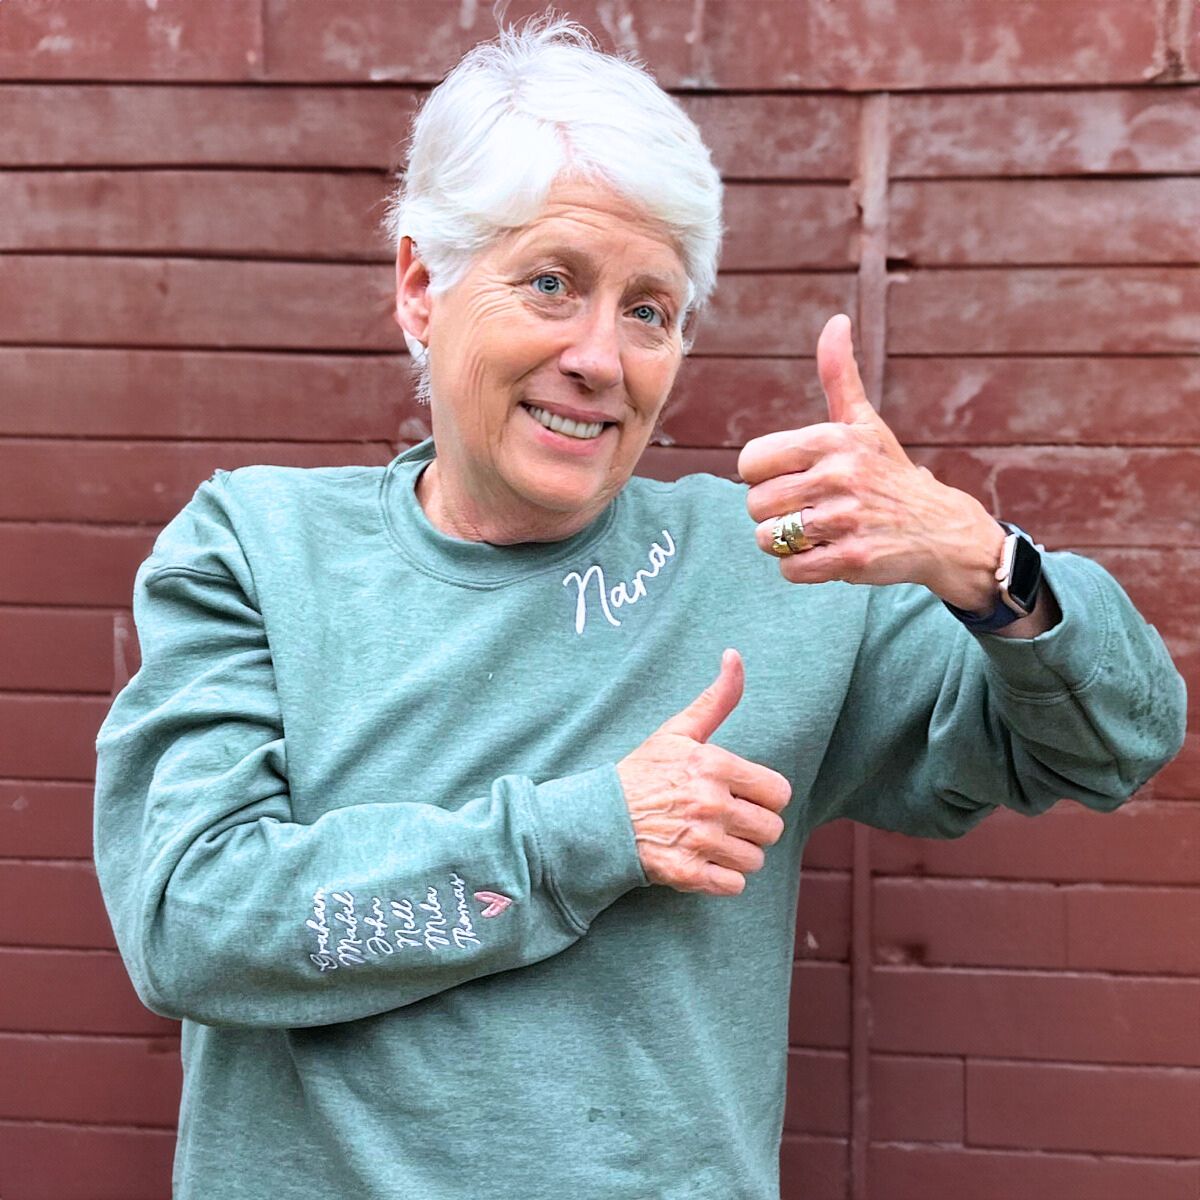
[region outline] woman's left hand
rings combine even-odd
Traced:
[[[818,343],[816,364],[828,404],[829,422],[754,438],[742,450],[737,468],[750,487],[747,502],[759,547],[770,554],[775,518],[802,511],[805,534],[813,547],[780,559],[780,571],[790,582],[811,583],[833,580],[875,584],[920,583],[954,606],[981,613],[991,612],[997,593],[995,574],[1006,533],[976,498],[939,482],[927,469],[914,464],[866,396],[854,358],[849,317],[837,315],[826,324]]]

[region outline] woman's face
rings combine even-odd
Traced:
[[[679,254],[665,229],[616,193],[596,183],[565,179],[555,183],[542,214],[483,253],[455,286],[433,297],[424,289],[422,264],[399,262],[398,320],[429,347],[433,428],[438,454],[421,501],[436,523],[456,533],[492,541],[545,540],[568,536],[594,518],[626,483],[650,437],[681,363],[681,310],[687,294],[687,278]]]

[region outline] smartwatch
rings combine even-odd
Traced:
[[[991,632],[1002,628],[1030,614],[1036,605],[1041,583],[1041,546],[1035,544],[1030,536],[1018,527],[1008,522],[998,521],[1006,533],[999,567],[994,574],[1000,590],[993,612],[985,615],[978,615],[943,602],[948,610],[972,632]]]

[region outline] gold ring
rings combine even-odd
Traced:
[[[783,536],[783,518],[777,518],[773,524],[770,552],[777,557],[790,557],[794,552],[787,540]]]
[[[811,549],[814,544],[806,537],[802,512],[792,512],[776,519],[773,524],[772,531],[771,553],[779,557],[786,557]]]
[[[793,553],[800,553],[811,548],[813,544],[806,535],[802,511],[787,514],[780,520],[779,535]]]

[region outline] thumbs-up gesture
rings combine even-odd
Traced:
[[[840,314],[828,320],[817,343],[817,369],[828,404],[829,422],[770,434],[748,442],[739,456],[739,473],[751,485],[746,504],[757,525],[756,539],[761,549],[771,553],[775,519],[790,513],[802,513],[805,537],[813,547],[780,559],[781,573],[793,583],[835,580],[873,584],[922,583],[948,602],[969,611],[990,612],[996,597],[995,573],[1005,533],[974,497],[940,483],[926,468],[915,466],[866,396],[854,357],[849,317]]]
[[[760,870],[766,860],[761,847],[778,842],[785,825],[779,814],[791,798],[790,784],[783,775],[707,742],[742,699],[745,672],[739,653],[726,649],[717,679],[683,710],[671,718],[617,766],[630,813],[643,870],[651,883],[665,884],[683,892],[735,895],[745,890],[745,873]]]

